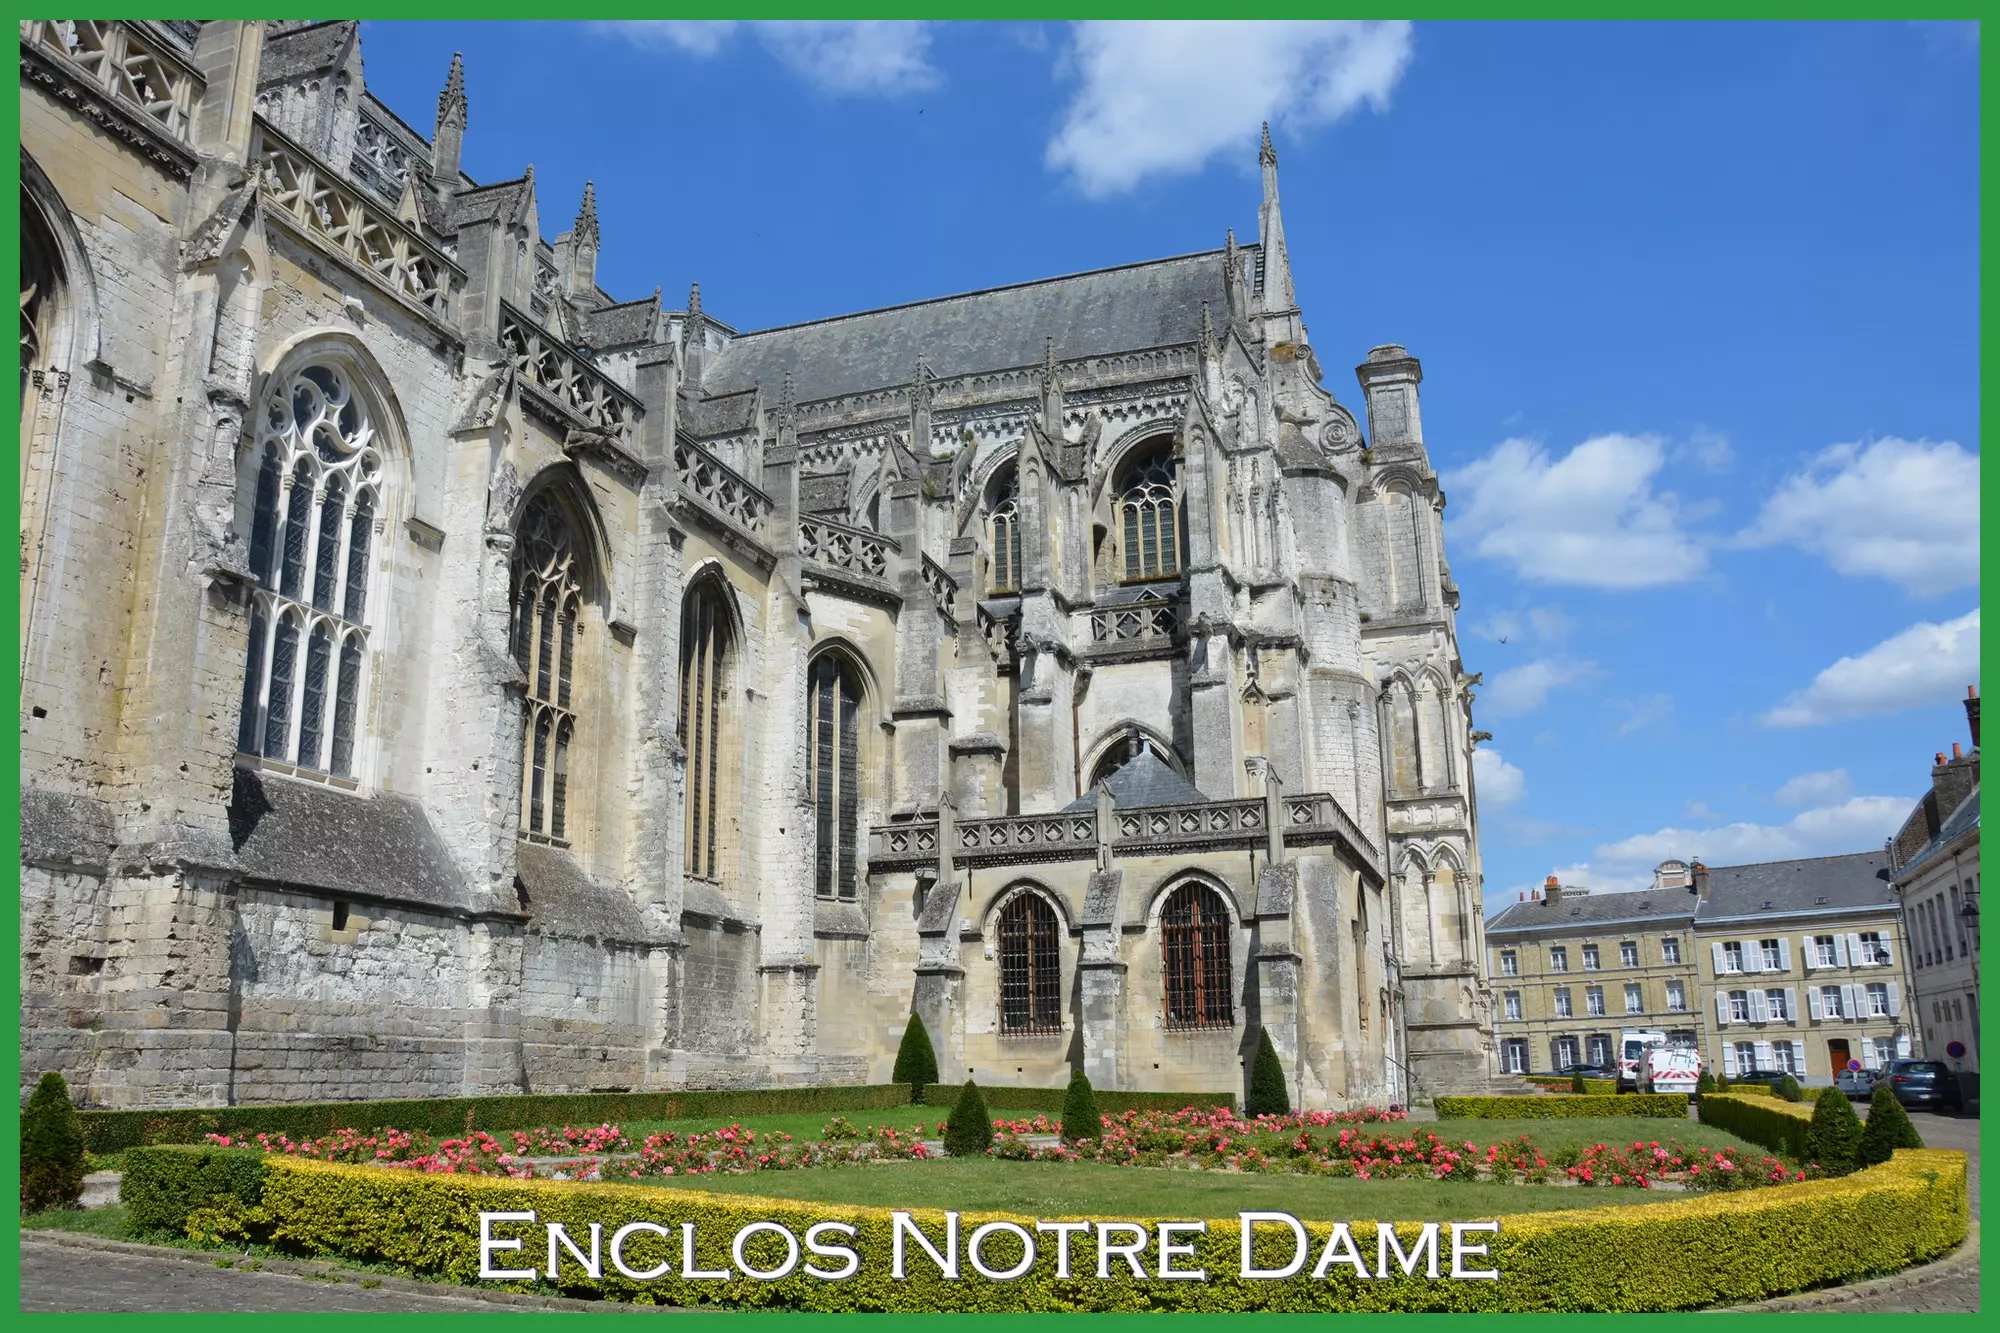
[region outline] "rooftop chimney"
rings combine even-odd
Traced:
[[[1699,903],[1705,903],[1708,899],[1710,883],[1708,868],[1697,859],[1691,863],[1692,890],[1696,895]]]
[[[1975,750],[1979,747],[1979,700],[1976,686],[1968,686],[1966,699],[1964,705],[1969,725],[1971,742]]]
[[[1552,906],[1560,901],[1562,887],[1555,875],[1549,875],[1545,881],[1543,897]]]
[[[1954,742],[1951,748],[1952,758],[1955,760],[1963,757],[1961,747],[1959,743]]]

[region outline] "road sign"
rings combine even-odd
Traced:
[[[1961,1059],[1965,1056],[1967,1048],[1962,1042],[1954,1040],[1947,1045],[1946,1052],[1948,1056],[1954,1059]]]
[[[1859,1071],[1863,1067],[1859,1061],[1851,1058],[1846,1067],[1849,1071]]]

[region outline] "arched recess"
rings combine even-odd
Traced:
[[[860,843],[865,834],[864,805],[869,795],[871,727],[869,676],[859,655],[842,642],[818,648],[807,662],[807,778],[815,820],[814,890],[818,897],[848,901],[857,899],[862,858]]]
[[[1071,928],[1061,898],[1034,881],[1021,881],[1009,886],[994,898],[983,921],[995,939],[998,991],[998,1033],[1003,1036],[1055,1035],[1064,1031],[1064,942]]]
[[[236,523],[255,579],[239,718],[238,753],[284,771],[350,782],[366,781],[376,734],[371,678],[385,594],[383,533],[406,501],[409,454],[392,390],[371,357],[357,356],[352,342],[330,337],[299,339],[279,354],[257,384],[236,466]]]
[[[1450,690],[1439,673],[1427,666],[1416,677],[1418,763],[1422,786],[1426,791],[1446,789],[1455,785],[1452,733],[1447,720],[1450,704]]]
[[[1085,749],[1086,760],[1084,771],[1090,775],[1084,789],[1091,790],[1136,758],[1142,750],[1152,752],[1184,779],[1189,776],[1185,765],[1175,750],[1169,737],[1155,728],[1131,719],[1122,719],[1105,729]]]
[[[1236,1025],[1240,984],[1238,948],[1240,908],[1225,886],[1207,875],[1182,873],[1164,883],[1149,906],[1148,922],[1161,947],[1163,1016],[1169,1030],[1228,1029]]]
[[[1419,506],[1422,502],[1415,486],[1403,476],[1395,476],[1380,486],[1378,503],[1382,506],[1381,543],[1386,608],[1397,612],[1421,609],[1426,604],[1422,569],[1422,517]]]
[[[540,483],[524,493],[516,526],[510,572],[510,645],[523,676],[523,746],[519,825],[523,837],[569,847],[589,822],[590,808],[578,809],[575,794],[593,790],[597,742],[608,725],[604,701],[596,688],[602,673],[603,588],[609,580],[589,537],[591,508],[586,495],[566,476],[545,473]]]
[[[1420,754],[1416,684],[1400,669],[1391,674],[1379,697],[1389,793],[1395,796],[1414,795],[1421,791],[1423,782]]]
[[[741,693],[736,684],[744,639],[732,589],[718,564],[709,561],[696,570],[682,595],[678,689],[678,729],[685,756],[683,795],[683,869],[687,874],[717,882],[724,878],[729,864],[728,848],[734,829],[735,799],[742,789],[731,777],[742,770],[741,726],[734,705]]]
[[[1433,913],[1437,921],[1435,928],[1441,961],[1464,963],[1474,960],[1469,884],[1463,860],[1449,843],[1440,843],[1433,850]]]
[[[1418,847],[1406,845],[1402,848],[1395,872],[1399,899],[1396,911],[1402,933],[1397,950],[1407,963],[1415,954],[1426,966],[1439,963],[1439,932],[1434,899],[1436,890],[1433,869],[1429,859]]]

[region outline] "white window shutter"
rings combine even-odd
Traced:
[[[1730,1022],[1730,1002],[1727,993],[1718,991],[1716,996],[1717,1008],[1717,1020],[1719,1026],[1727,1026]]]
[[[1845,1016],[1852,1018],[1866,1017],[1867,1012],[1865,992],[1863,986],[1857,983],[1843,984],[1843,1011]]]
[[[1889,1016],[1894,1017],[1900,1017],[1902,1013],[1902,1004],[1900,987],[1897,982],[1891,981],[1887,987]]]
[[[1789,972],[1791,965],[1789,949],[1789,940],[1783,936],[1778,939],[1779,947],[1779,956],[1780,970]]]
[[[1878,944],[1878,954],[1881,964],[1887,966],[1893,962],[1892,947],[1886,932],[1881,938]]]
[[[1817,952],[1812,936],[1802,936],[1801,940],[1802,958],[1803,969],[1808,973],[1814,970],[1817,964]]]
[[[1759,1042],[1755,1045],[1757,1068],[1762,1069],[1768,1069],[1772,1067],[1773,1062],[1771,1042]]]
[[[1866,961],[1866,957],[1862,950],[1858,933],[1848,933],[1845,938],[1848,953],[1847,962],[1849,966],[1856,967],[1864,965]]]
[[[1785,988],[1784,993],[1784,998],[1786,1017],[1785,1022],[1796,1025],[1799,1014],[1796,1000],[1797,992],[1796,988]]]
[[[1849,963],[1846,943],[1849,937],[1836,933],[1832,938],[1834,943],[1835,961],[1835,966],[1846,967]]]
[[[1799,1078],[1803,1080],[1806,1075],[1806,1048],[1803,1042],[1794,1040],[1792,1044],[1794,1068]]]
[[[1714,973],[1719,976],[1726,973],[1726,962],[1723,944],[1719,942],[1712,943]]]
[[[1743,971],[1748,972],[1757,972],[1762,970],[1761,945],[1756,939],[1739,942],[1743,961]]]
[[[1824,1018],[1822,998],[1819,988],[1812,988],[1808,990],[1809,1012],[1811,1020],[1818,1021]]]
[[[1748,993],[1749,1013],[1750,1022],[1767,1022],[1768,1016],[1765,997],[1761,991],[1753,990]]]
[[[1896,1046],[1897,1058],[1909,1058],[1911,1051],[1911,1041],[1909,1033],[1900,1033],[1896,1039]]]
[[[1737,1070],[1734,1045],[1726,1042],[1723,1049],[1724,1065],[1725,1076],[1733,1076],[1737,1074]]]

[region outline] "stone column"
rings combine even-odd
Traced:
[[[938,875],[924,900],[917,924],[919,959],[914,983],[913,1010],[921,1017],[930,1036],[939,1067],[939,1082],[948,1085],[963,1081],[965,1068],[963,1015],[965,975],[961,960],[959,924],[966,888],[953,869],[951,850],[956,841],[951,800],[946,796],[938,805]]]
[[[1113,808],[1108,791],[1101,783],[1096,790],[1095,830],[1098,866],[1089,879],[1081,920],[1083,934],[1078,984],[1078,1026],[1083,1039],[1083,1067],[1094,1088],[1113,1090],[1129,1085],[1125,1038],[1127,1017],[1126,992],[1127,966],[1121,957],[1122,915],[1122,872],[1113,866],[1111,849]]]

